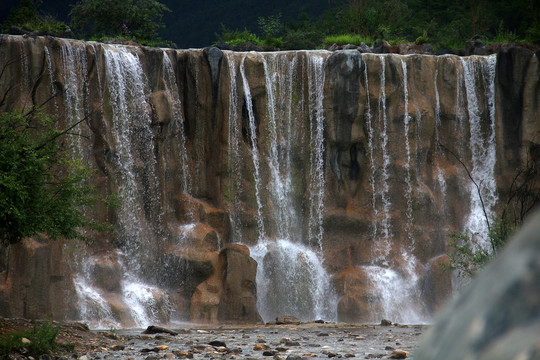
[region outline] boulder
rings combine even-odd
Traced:
[[[239,323],[263,323],[255,305],[257,300],[255,279],[257,264],[249,255],[249,250],[246,245],[227,244],[217,257],[212,260],[213,272],[210,277],[198,285],[191,299],[190,320],[195,322],[206,323],[230,322]]]
[[[121,282],[123,274],[123,270],[114,252],[102,252],[104,253],[93,256],[90,263],[89,270],[91,274],[91,278],[94,279],[94,285],[107,291],[116,292],[120,290],[121,286]]]
[[[480,360],[495,359],[535,359],[540,357],[538,337],[540,327],[540,212],[529,218],[525,226],[512,238],[504,251],[476,277],[454,302],[447,307],[439,315],[434,325],[430,329],[415,355],[415,359],[476,359]]]
[[[299,319],[293,316],[280,316],[276,317],[276,324],[279,325],[298,325],[302,322]]]
[[[162,327],[158,326],[151,325],[147,327],[147,329],[142,333],[145,334],[156,334],[163,333],[173,335],[173,336],[178,335],[178,332]]]
[[[451,297],[452,293],[452,284],[451,280],[452,274],[448,269],[450,265],[450,261],[448,256],[445,254],[433,258],[428,261],[426,274],[424,279],[423,294],[429,312],[433,313],[440,309]]]
[[[220,259],[223,265],[222,271],[223,287],[223,291],[219,307],[219,320],[223,322],[246,323],[263,323],[256,306],[257,300],[256,276],[257,270],[257,262],[250,257],[249,249],[245,245],[233,244],[228,244],[220,253]]]
[[[373,53],[379,54],[390,53],[390,49],[391,47],[389,43],[385,40],[376,40],[373,46]]]
[[[370,321],[372,306],[369,294],[369,281],[365,272],[362,268],[350,266],[343,270],[335,277],[334,282],[337,292],[342,296],[338,304],[338,320],[344,322],[355,322],[360,323]]]

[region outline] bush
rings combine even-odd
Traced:
[[[28,355],[36,357],[36,358],[44,354],[49,354],[60,346],[56,342],[57,335],[60,333],[61,323],[55,326],[54,327],[52,321],[45,321],[40,324],[34,324],[33,328],[20,331],[13,332],[4,337],[0,338],[0,359],[8,358],[13,351],[24,351],[24,349],[28,350]],[[31,341],[28,343],[23,343],[23,337]],[[66,348],[73,348],[73,345],[68,344]]]
[[[450,232],[448,245],[449,251],[447,252],[450,262],[448,270],[457,271],[458,276],[463,277],[472,277],[496,256],[499,251],[503,248],[507,240],[515,229],[514,226],[503,218],[495,222],[494,220],[492,227],[487,235],[490,245],[487,249],[478,246],[478,238],[480,234],[472,233],[466,229],[464,232]]]
[[[256,34],[249,32],[245,27],[243,31],[235,30],[231,30],[227,29],[223,24],[222,27],[222,35],[215,34],[219,41],[216,42],[224,42],[230,46],[235,46],[246,43],[250,42],[258,46],[263,45],[263,43]]]

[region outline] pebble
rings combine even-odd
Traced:
[[[285,344],[285,346],[300,346],[300,343],[297,341],[286,341]]]
[[[405,351],[401,350],[394,350],[390,355],[388,358],[391,359],[403,359],[407,358],[407,357],[409,353]]]
[[[296,354],[292,354],[288,356],[287,356],[286,360],[306,360],[306,357],[305,356],[301,356]]]
[[[253,347],[254,352],[255,351],[262,351],[267,350],[270,348],[266,345],[261,343],[259,343],[257,344]]]

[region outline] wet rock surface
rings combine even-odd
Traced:
[[[298,325],[269,325],[260,327],[244,326],[196,327],[171,328],[169,333],[143,334],[141,329],[129,330],[87,331],[82,324],[68,323],[63,326],[57,342],[66,344],[72,343],[75,351],[51,354],[52,359],[70,358],[75,359],[186,359],[259,359],[266,358],[295,360],[300,359],[353,358],[363,359],[384,358],[413,358],[413,353],[425,328],[421,325],[394,325],[390,326],[370,325],[336,324],[305,323]],[[30,321],[0,319],[4,330],[32,325]],[[23,355],[16,353],[13,358],[25,359]],[[406,357],[394,357],[398,355]]]

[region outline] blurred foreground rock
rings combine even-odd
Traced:
[[[491,359],[540,359],[540,211],[530,218],[522,230],[514,236],[507,248],[495,261],[486,268],[454,302],[441,313],[433,327],[428,333],[414,359]]]

